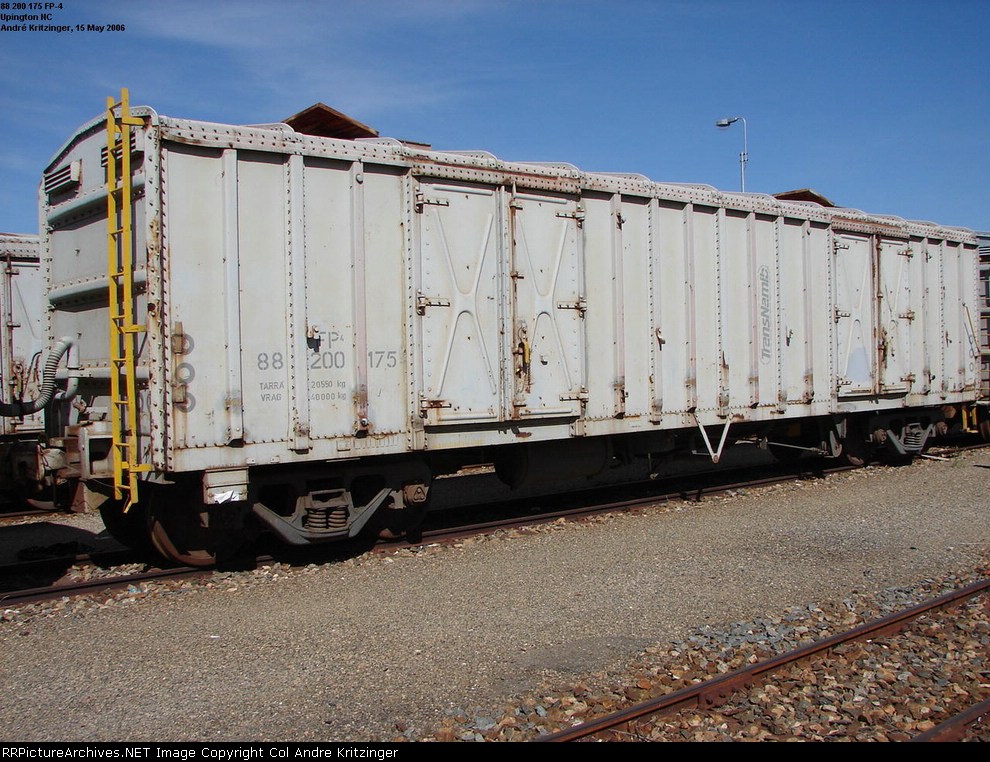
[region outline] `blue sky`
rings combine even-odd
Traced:
[[[749,122],[747,190],[768,193],[810,186],[843,206],[989,231],[990,222],[990,0],[693,0],[375,0],[126,0],[63,0],[52,24],[124,24],[124,32],[0,32],[0,231],[37,232],[36,190],[43,166],[76,127],[100,113],[107,97],[128,86],[133,100],[172,116],[238,123],[276,122],[320,100],[393,137],[429,142],[438,149],[485,149],[506,160],[567,161],[589,171],[639,172],[659,181],[703,183],[738,191],[742,125],[716,130],[716,118],[741,115]]]

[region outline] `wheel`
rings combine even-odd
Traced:
[[[208,513],[185,506],[178,506],[171,510],[152,510],[149,515],[150,540],[156,550],[167,559],[183,565],[202,567],[215,565],[217,560],[216,551],[211,546],[208,523]]]
[[[990,442],[990,418],[982,420],[979,424],[979,429],[980,435],[983,441]]]
[[[207,567],[232,556],[244,545],[246,534],[240,521],[241,513],[236,506],[205,506],[199,496],[198,485],[154,485],[147,490],[148,524],[151,544],[167,560],[188,566]]]
[[[858,467],[862,466],[870,459],[871,455],[870,449],[866,442],[856,436],[851,436],[841,441],[841,453],[838,459],[847,465]]]
[[[840,459],[845,465],[857,467],[863,466],[866,460],[864,456],[850,452],[849,449],[844,447]]]
[[[426,506],[410,506],[400,510],[389,507],[380,508],[375,518],[374,530],[379,539],[390,540],[404,538],[411,543],[419,542],[421,538],[421,527],[426,515]]]
[[[99,509],[106,530],[115,540],[128,547],[142,553],[151,553],[154,549],[148,532],[148,518],[146,509],[141,505],[133,505],[125,514],[123,510],[124,504],[122,500],[111,499],[105,501]]]
[[[404,489],[404,505],[403,509],[397,509],[392,505],[386,505],[380,509],[374,519],[375,523],[375,530],[379,539],[397,539],[403,537],[409,542],[414,544],[420,542],[422,537],[422,525],[428,510],[431,492],[427,486],[418,489],[414,487],[408,487]]]

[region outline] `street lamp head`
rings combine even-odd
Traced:
[[[740,155],[741,188],[742,192],[746,192],[746,164],[748,160],[748,150],[747,123],[745,118],[740,116],[723,118],[716,121],[716,127],[722,129],[726,129],[739,120],[743,122],[743,149]]]

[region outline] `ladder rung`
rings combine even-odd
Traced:
[[[122,463],[122,470],[136,473],[139,472],[144,472],[151,471],[152,467],[148,464],[136,464]]]

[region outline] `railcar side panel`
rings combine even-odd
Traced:
[[[756,231],[749,227],[749,215],[727,210],[718,217],[718,329],[723,344],[719,349],[725,387],[719,390],[725,404],[732,408],[753,408],[759,403],[758,390],[753,388],[750,381],[758,381],[752,361],[754,349],[752,319],[752,280],[750,276],[751,262],[756,261],[753,246]]]
[[[905,373],[909,380],[907,401],[911,404],[922,395],[927,393],[926,389],[930,383],[923,370],[927,362],[928,348],[925,328],[926,318],[925,310],[927,305],[925,292],[926,268],[923,241],[915,236],[908,241],[909,261],[906,265],[909,271],[907,278],[907,309],[900,312],[898,318],[901,322],[901,329],[905,334],[909,349],[910,361]]]
[[[252,151],[222,151],[168,144],[165,171],[170,197],[165,238],[171,286],[169,300],[174,408],[174,447],[181,454],[177,468],[195,467],[196,448],[265,445],[264,460],[282,462],[279,452],[308,452],[312,441],[368,436],[369,449],[392,434],[404,435],[408,422],[405,382],[407,370],[404,331],[405,257],[402,176],[393,171],[354,163],[318,161]],[[223,256],[205,256],[205,251],[223,252]]]
[[[728,368],[728,407],[735,409],[752,409],[777,406],[778,331],[779,317],[777,294],[776,227],[774,218],[731,210],[726,212],[721,221],[721,232],[722,294],[720,300],[720,329],[724,336],[722,353]]]
[[[655,405],[660,415],[670,415],[683,413],[697,406],[696,301],[694,282],[695,262],[692,249],[691,210],[690,205],[659,201],[655,225],[657,260],[654,270],[655,313],[658,379],[655,389]]]
[[[174,408],[170,438],[172,447],[181,449],[227,445],[243,437],[242,406],[243,389],[239,342],[241,318],[238,270],[241,259],[236,244],[236,222],[239,204],[236,153],[196,147],[176,146],[167,152],[164,164],[165,186],[170,194],[164,232],[168,295],[172,341],[168,349],[173,382],[171,392]],[[237,352],[228,352],[231,341],[237,342]],[[185,187],[196,188],[196,193],[182,192]]]
[[[761,271],[761,302],[760,319],[761,323],[767,320],[774,291],[770,284],[782,283],[788,286],[780,289],[779,298],[781,316],[780,331],[782,335],[776,345],[781,348],[780,373],[782,381],[781,395],[787,404],[806,404],[814,399],[814,378],[813,359],[815,328],[811,301],[814,291],[811,285],[812,264],[808,231],[801,220],[785,219],[779,228],[781,257],[777,277],[771,280],[770,273]],[[766,353],[761,346],[760,359],[765,368]]]
[[[751,400],[757,407],[783,410],[782,345],[782,315],[779,292],[780,272],[780,253],[782,249],[782,218],[753,214],[751,222],[749,274],[750,356],[752,378],[749,382],[752,389]]]
[[[589,366],[588,381],[588,400],[584,410],[587,421],[609,421],[622,411],[618,390],[623,384],[625,354],[623,348],[624,335],[620,334],[625,316],[619,317],[625,290],[622,284],[627,276],[622,250],[624,230],[620,228],[613,203],[613,197],[605,194],[586,194],[582,200],[586,215],[582,225],[586,253],[585,272],[587,283],[585,325]]]
[[[948,242],[942,242],[941,251],[944,316],[944,334],[942,341],[944,364],[945,391],[950,393],[962,391],[965,384],[966,357],[964,292],[960,287],[960,279],[962,271],[958,247],[952,245]]]
[[[955,243],[952,247],[958,258],[957,284],[961,297],[959,303],[959,319],[962,323],[960,333],[963,340],[959,342],[960,362],[960,390],[967,392],[975,391],[978,387],[981,348],[978,324],[979,313],[978,274],[978,253],[975,246],[968,247]]]
[[[365,163],[360,185],[363,189],[364,251],[363,283],[355,283],[355,292],[363,303],[355,309],[356,330],[354,340],[355,387],[358,391],[357,400],[340,410],[342,416],[350,414],[351,434],[360,433],[366,445],[406,449],[405,436],[410,424],[410,413],[415,403],[406,393],[410,373],[405,343],[407,303],[405,224],[406,199],[403,171]],[[340,394],[347,391],[340,384],[339,368],[334,368],[333,378],[337,383],[337,403],[350,403]],[[317,292],[307,300],[306,309],[310,312],[324,297],[318,292],[320,281],[316,285]],[[312,374],[314,365],[327,364],[323,356],[317,363],[315,351],[307,355]],[[311,392],[311,413],[326,403]],[[336,273],[346,273],[346,260],[333,262]],[[306,280],[310,284],[309,262],[313,259],[308,254]],[[339,350],[334,350],[333,365],[340,359]]]
[[[306,303],[308,327],[305,333],[308,351],[305,355],[309,382],[310,414],[310,436],[314,441],[352,436],[355,423],[351,398],[354,385],[353,319],[354,313],[354,277],[351,252],[356,233],[354,226],[353,180],[349,163],[306,157],[304,174],[304,242],[306,253]],[[398,364],[400,356],[392,355],[392,361]],[[372,294],[379,290],[373,280]],[[385,298],[374,301],[384,305]],[[390,274],[382,272],[383,279]]]
[[[652,219],[648,200],[634,197],[623,197],[619,230],[622,245],[616,269],[616,280],[618,284],[614,290],[619,296],[619,303],[613,305],[618,341],[616,360],[621,362],[616,375],[616,386],[613,395],[616,412],[628,420],[647,419],[650,410],[651,386],[651,352],[646,349],[656,345],[656,338],[651,328],[650,305],[650,291]],[[589,351],[589,360],[597,356]]]
[[[924,305],[925,360],[922,369],[925,376],[923,390],[938,397],[946,391],[945,380],[945,300],[944,296],[942,252],[939,243],[926,239],[922,245],[925,285],[923,297]]]
[[[789,285],[795,289],[802,285],[807,295],[805,306],[807,314],[806,323],[810,328],[806,356],[810,362],[808,367],[813,379],[806,383],[813,391],[813,403],[812,412],[819,415],[835,411],[836,366],[834,349],[836,326],[832,289],[834,279],[831,230],[825,225],[809,221],[804,225],[807,234],[806,255],[807,268],[804,281]]]
[[[640,350],[656,339],[652,336],[650,312],[650,249],[652,219],[648,200],[615,195],[585,194],[582,199],[585,215],[580,228],[584,238],[585,296],[585,308],[578,304],[578,311],[582,312],[587,345],[585,418],[589,421],[601,421],[601,428],[607,428],[607,421],[648,418],[653,384],[651,374],[651,354]]]
[[[723,338],[720,314],[721,272],[717,235],[718,210],[712,207],[693,205],[688,223],[690,238],[688,244],[688,255],[694,260],[693,277],[693,287],[695,294],[692,317],[696,327],[694,342],[696,360],[694,381],[697,395],[695,407],[703,411],[719,411],[727,406],[728,400],[722,391],[727,390],[727,368],[723,351]]]

